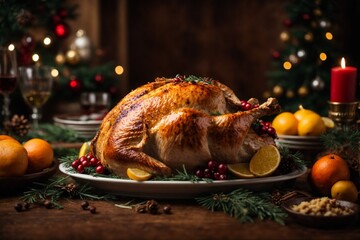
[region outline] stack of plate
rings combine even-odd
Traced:
[[[276,141],[277,145],[291,149],[304,150],[322,150],[324,147],[320,137],[316,136],[303,136],[283,135],[278,135],[278,139]]]
[[[78,134],[78,136],[86,139],[90,139],[94,137],[102,121],[91,116],[90,117],[86,115],[59,115],[53,117],[54,123],[56,125],[65,128],[73,130]]]

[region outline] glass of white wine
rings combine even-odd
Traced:
[[[28,106],[31,107],[32,111],[31,117],[33,121],[33,129],[38,131],[39,127],[39,122],[42,116],[41,111],[42,106],[46,103],[49,98],[51,94],[52,89],[53,81],[51,74],[51,67],[47,66],[29,66],[25,67],[19,67],[19,85],[22,96]]]

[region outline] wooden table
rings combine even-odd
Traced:
[[[114,203],[105,201],[89,201],[90,205],[96,206],[97,212],[93,214],[80,208],[82,200],[63,200],[61,203],[65,209],[47,209],[43,207],[34,207],[27,211],[19,212],[15,211],[14,206],[19,200],[20,193],[8,196],[0,196],[0,239],[119,239],[238,239],[356,239],[360,239],[360,223],[358,222],[353,225],[342,228],[322,229],[311,228],[299,225],[288,218],[285,226],[272,221],[258,221],[242,224],[235,219],[221,212],[212,212],[202,207],[193,200],[157,200],[160,205],[170,204],[173,214],[159,214],[155,215],[138,213],[132,210],[115,207]],[[120,197],[118,203],[124,203],[130,199]]]

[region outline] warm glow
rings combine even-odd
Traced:
[[[32,60],[35,62],[39,61],[40,58],[38,54],[33,54],[32,56]]]
[[[51,72],[51,76],[55,78],[56,77],[58,77],[59,73],[60,72],[56,69],[52,69]]]
[[[341,67],[344,69],[346,66],[345,58],[343,57],[341,60]]]
[[[49,37],[45,37],[43,41],[44,45],[49,46],[51,43],[51,38]]]
[[[325,61],[327,59],[327,55],[326,54],[322,52],[321,54],[320,52],[319,58],[320,56],[320,60]]]
[[[124,68],[121,66],[119,65],[115,67],[115,72],[117,75],[121,75],[124,71]]]
[[[9,52],[10,51],[14,51],[15,49],[15,48],[14,44],[10,44],[8,47]]]
[[[326,39],[331,40],[333,39],[333,36],[331,32],[327,32],[325,35]]]
[[[291,69],[292,68],[292,64],[288,61],[287,61],[283,63],[283,68],[287,70]]]

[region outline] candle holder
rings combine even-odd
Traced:
[[[330,118],[334,121],[336,127],[344,129],[350,128],[354,125],[356,124],[358,114],[356,113],[358,112],[359,102],[333,102],[329,101],[329,109],[328,113]]]

